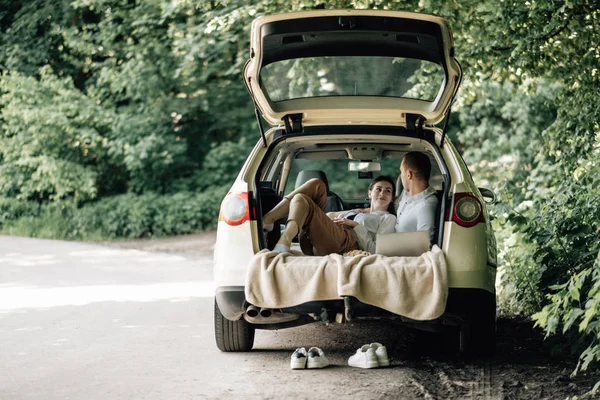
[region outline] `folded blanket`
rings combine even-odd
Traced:
[[[352,296],[363,302],[415,320],[429,320],[437,318],[444,312],[448,293],[447,271],[443,252],[436,245],[432,250],[417,257],[389,257],[375,254],[346,257],[336,254],[320,257],[296,256],[289,253],[279,253],[263,250],[254,256],[247,270],[245,293],[247,301],[259,307],[272,308],[285,308],[313,301],[334,300],[344,296]]]

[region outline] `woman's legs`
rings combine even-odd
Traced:
[[[327,191],[324,181],[314,178],[306,182],[286,196],[271,210],[263,216],[263,225],[269,225],[282,218],[288,216],[290,209],[290,201],[298,194],[303,194],[311,198],[324,212],[327,201]]]
[[[327,198],[327,192],[325,183],[319,179],[311,179],[293,191],[288,195],[263,217],[263,225],[272,224],[279,219],[288,216],[285,231],[280,238],[277,244],[285,246],[284,249],[290,247],[293,239],[299,232],[308,216],[313,213],[315,209],[319,209],[324,215]]]
[[[281,218],[288,216],[286,229],[278,242],[279,249],[289,249],[293,238],[303,230],[307,232],[319,255],[344,252],[356,248],[356,242],[352,231],[345,227],[337,225],[326,215],[325,208],[327,201],[327,195],[325,183],[318,179],[311,179],[289,194],[268,213],[263,218],[263,225],[271,224]]]
[[[334,223],[327,215],[324,210],[320,207],[310,198],[306,195],[302,194],[298,194],[290,201],[290,208],[286,230],[279,243],[289,247],[293,238],[302,230],[306,233],[315,250],[315,255],[325,255],[333,253],[341,253],[358,248],[355,237],[351,228]]]

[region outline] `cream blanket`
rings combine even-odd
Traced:
[[[352,296],[363,302],[415,320],[429,320],[437,318],[444,312],[448,293],[447,271],[443,252],[436,245],[432,250],[423,254],[419,257],[389,257],[375,254],[346,257],[336,254],[320,257],[296,256],[289,253],[279,253],[263,250],[254,256],[247,271],[245,293],[247,301],[259,307],[272,308],[285,308],[313,301],[334,300],[344,296]]]

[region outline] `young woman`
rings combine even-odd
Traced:
[[[263,218],[263,230],[271,231],[276,220],[288,216],[285,230],[273,250],[279,252],[285,252],[290,250],[292,239],[299,234],[302,249],[305,254],[311,254],[314,248],[314,255],[325,255],[333,253],[341,254],[353,250],[364,250],[375,254],[375,240],[377,234],[393,233],[396,220],[394,213],[393,198],[395,191],[395,182],[390,176],[378,176],[369,184],[368,195],[371,205],[369,209],[360,209],[326,213],[325,210],[327,195],[325,183],[318,179],[311,179],[286,196],[269,212]],[[353,219],[345,218],[354,215]]]

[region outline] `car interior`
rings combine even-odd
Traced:
[[[397,180],[396,191],[396,201],[402,190],[399,169],[403,156],[409,151],[422,151],[429,155],[432,162],[432,169],[430,184],[438,193],[439,205],[436,220],[441,222],[442,210],[445,206],[443,201],[445,182],[448,178],[445,166],[435,148],[427,142],[407,138],[406,143],[396,142],[390,143],[389,138],[365,142],[363,137],[343,141],[324,137],[318,141],[313,135],[311,138],[293,137],[282,141],[271,150],[257,174],[258,180],[257,185],[259,189],[258,204],[259,215],[264,215],[278,203],[285,195],[313,177],[321,179],[326,183],[328,190],[328,198],[326,211],[338,211],[359,208],[368,208],[370,204],[367,194],[370,181],[378,175],[388,175]],[[283,219],[267,237],[267,243],[261,245],[271,248],[275,245],[285,224]],[[372,171],[350,170],[349,165],[352,161],[358,161],[378,170]],[[440,236],[440,229],[436,229],[433,244]]]

